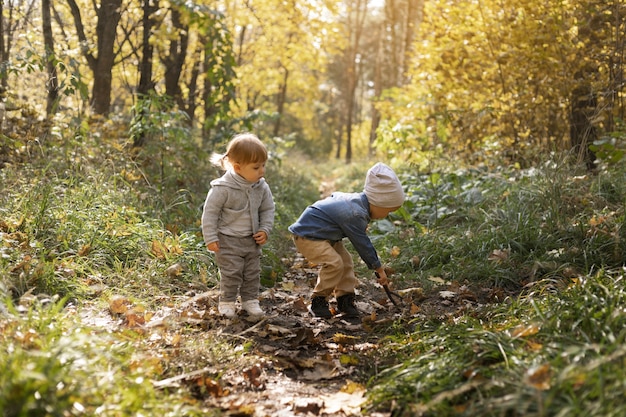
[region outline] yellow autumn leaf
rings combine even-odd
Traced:
[[[357,337],[352,336],[340,333],[336,333],[333,337],[333,341],[336,343],[343,345],[353,345],[357,343],[358,339]]]
[[[356,392],[361,392],[366,390],[365,386],[362,384],[352,381],[348,380],[346,384],[339,391],[344,392],[349,394],[353,394]]]
[[[126,181],[131,182],[137,181],[141,179],[141,175],[132,171],[131,171],[124,169],[120,172],[120,174]]]
[[[340,361],[341,365],[346,366],[352,365],[353,366],[359,365],[359,359],[358,357],[346,354],[344,354],[340,356]]]
[[[401,251],[401,249],[397,246],[393,246],[390,252],[391,257],[396,258],[400,255]]]
[[[153,240],[151,246],[151,251],[154,256],[159,259],[165,259],[166,253],[167,253],[167,249],[164,244],[156,240]]]
[[[285,281],[281,283],[282,289],[289,292],[293,291],[295,287],[295,283],[292,281]]]
[[[437,277],[432,276],[428,277],[428,281],[429,279],[430,281],[440,285],[446,284],[446,281],[440,277]]]
[[[517,326],[511,330],[511,337],[517,338],[520,337],[526,337],[534,335],[538,333],[541,327],[536,323],[530,323],[528,324],[522,324]]]

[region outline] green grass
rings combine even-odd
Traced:
[[[384,262],[395,270],[392,280],[399,287],[431,287],[433,277],[466,286],[477,294],[484,289],[503,294],[450,315],[399,319],[380,332],[376,354],[360,372],[369,382],[367,410],[393,410],[394,416],[517,416],[616,416],[624,413],[625,308],[624,267],[626,256],[626,170],[619,167],[601,169],[594,176],[580,172],[564,160],[550,161],[534,170],[501,169],[492,171],[479,169],[423,173],[408,167],[397,167],[409,196],[405,206],[386,220],[372,223],[370,232]],[[176,348],[148,341],[137,329],[109,330],[81,323],[81,309],[107,310],[112,299],[123,296],[140,309],[155,310],[217,285],[217,268],[203,245],[199,220],[209,182],[218,172],[208,164],[207,152],[182,135],[166,145],[164,138],[137,153],[125,148],[124,135],[114,126],[84,126],[76,136],[51,138],[25,161],[6,165],[0,172],[0,407],[6,416],[51,415],[133,415],[148,410],[151,415],[219,415],[203,406],[188,387],[157,390],[151,382],[203,367],[223,369],[246,358],[225,338],[202,338],[192,329],[178,329],[183,342]],[[317,183],[334,178],[333,189],[360,192],[369,162],[346,166],[334,161],[316,166],[317,178],[304,162],[274,151],[267,175],[277,206],[275,228],[263,256],[265,286],[280,282],[293,248],[287,228],[319,194]],[[166,271],[176,264],[181,272],[170,276]],[[89,134],[90,129],[104,132],[101,136]],[[371,273],[359,265],[360,276]],[[209,377],[219,380],[219,371]]]
[[[623,287],[623,269],[612,273],[604,271],[582,280],[563,283],[558,291],[525,293],[508,303],[487,308],[474,317],[466,316],[455,318],[453,322],[422,323],[411,337],[413,341],[406,340],[399,355],[405,356],[403,362],[386,370],[372,382],[371,407],[387,408],[393,401],[397,416],[422,415],[465,415],[470,416],[533,415],[592,416],[621,415],[626,409],[623,402],[624,388],[624,363],[626,352],[624,345],[626,317],[624,311],[626,292]]]

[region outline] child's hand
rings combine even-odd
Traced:
[[[376,275],[378,279],[378,283],[383,286],[388,285],[389,285],[390,282],[389,281],[385,271],[384,272],[384,268],[380,268],[380,270],[376,270]]]
[[[208,244],[207,245],[207,249],[212,252],[219,252],[219,241],[215,241]]]
[[[253,235],[253,237],[255,241],[258,245],[262,245],[266,243],[267,241],[267,236],[266,232],[262,231],[260,231]]]

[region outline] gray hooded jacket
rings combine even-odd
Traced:
[[[269,236],[273,226],[275,207],[269,186],[263,178],[255,183],[250,183],[230,169],[221,177],[212,181],[211,187],[204,204],[202,219],[202,231],[205,244],[218,241],[218,233],[236,237],[244,237],[251,236],[259,231],[263,231]]]

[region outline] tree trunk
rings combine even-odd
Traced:
[[[374,98],[376,99],[380,97],[383,91],[382,78],[383,53],[384,43],[382,33],[384,33],[385,27],[384,20],[380,25],[377,38],[378,38],[374,70]],[[376,150],[374,144],[376,138],[378,126],[379,126],[381,117],[380,113],[376,108],[375,103],[372,103],[371,108],[371,122],[368,146],[368,152],[369,156],[374,157]]]
[[[352,140],[353,120],[356,102],[356,93],[359,77],[359,66],[360,42],[367,10],[367,1],[361,0],[356,0],[356,6],[351,10],[349,10],[348,28],[350,35],[350,42],[347,54],[348,64],[347,73],[347,96],[346,119],[346,156],[345,154],[346,163],[350,163],[352,159]]]
[[[0,18],[0,98],[4,98],[7,86],[7,70],[6,72],[8,58],[8,54],[6,51],[4,36],[5,36],[4,19]],[[0,17],[5,16],[4,15],[4,1],[0,1]]]
[[[151,15],[157,10],[159,6],[157,1],[149,0],[143,0],[142,32],[142,57],[140,67],[140,79],[137,91],[138,95],[147,95],[150,91],[154,90],[155,84],[153,80],[153,62],[154,48],[150,41],[150,37],[154,26],[154,20]]]
[[[73,17],[77,35],[82,46],[82,51],[93,74],[94,82],[92,90],[91,106],[95,114],[108,115],[110,110],[112,81],[112,69],[114,62],[115,54],[114,50],[117,28],[120,18],[120,9],[122,0],[103,0],[97,11],[98,20],[96,25],[97,47],[97,57],[90,53],[88,48],[89,42],[86,37],[79,6],[75,0],[67,0]]]
[[[51,7],[50,0],[42,0],[42,28],[44,41],[46,68],[48,75],[48,80],[46,84],[47,91],[46,112],[48,117],[56,113],[59,95],[58,92],[58,80],[55,62],[54,43],[51,24]]]
[[[94,81],[92,93],[92,108],[95,113],[101,115],[108,115],[110,109],[112,85],[112,70],[114,63],[115,54],[114,49],[116,37],[116,30],[121,16],[120,11],[122,0],[103,0],[97,13],[98,19],[96,28],[98,49],[98,57],[95,64],[94,73]]]
[[[178,104],[180,108],[184,108],[180,85],[180,81],[183,65],[185,61],[189,38],[189,27],[182,22],[180,13],[176,8],[171,9],[173,27],[178,31],[178,38],[170,41],[168,55],[162,59],[165,66],[165,80],[166,94],[171,97]]]
[[[277,99],[277,112],[278,116],[274,125],[273,136],[278,137],[280,129],[282,116],[283,116],[285,101],[286,103],[287,91],[287,84],[289,76],[289,71],[287,68],[283,68],[284,70],[284,74],[283,81],[280,87],[279,93]]]
[[[572,93],[570,108],[570,141],[572,150],[576,155],[579,163],[585,163],[589,171],[595,168],[595,154],[589,149],[589,145],[593,143],[597,138],[597,131],[592,122],[593,117],[597,111],[597,98],[588,85],[584,85],[574,89]]]
[[[150,92],[154,90],[155,84],[153,80],[153,64],[152,66],[154,48],[150,42],[150,37],[154,23],[152,15],[158,8],[158,1],[151,5],[152,0],[143,0],[142,32],[142,57],[140,67],[140,80],[137,89],[138,100],[142,100],[146,98]],[[133,147],[140,147],[144,145],[146,140],[146,133],[142,129],[133,139]],[[139,106],[139,112],[142,113],[136,116],[140,119],[144,119],[146,108],[145,106]]]

